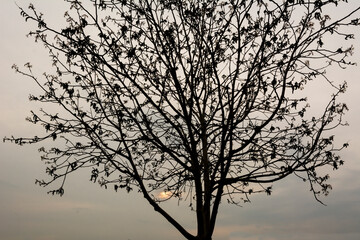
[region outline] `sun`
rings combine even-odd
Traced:
[[[163,191],[158,194],[158,198],[163,199],[167,199],[171,197],[172,195],[172,193],[168,191]]]

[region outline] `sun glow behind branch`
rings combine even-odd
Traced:
[[[157,195],[157,199],[158,198],[161,200],[166,200],[170,198],[171,198],[172,194],[171,192],[167,191],[163,191],[161,192]]]

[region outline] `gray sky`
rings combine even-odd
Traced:
[[[81,172],[69,179],[65,194],[62,198],[46,195],[48,189],[40,188],[34,184],[36,178],[45,177],[45,166],[40,160],[40,155],[37,150],[42,145],[34,145],[21,147],[6,143],[0,143],[0,240],[96,240],[100,239],[113,240],[123,239],[138,240],[146,239],[155,240],[182,239],[180,235],[136,193],[127,194],[123,192],[118,193],[102,189],[98,185],[89,183],[89,176],[87,172]],[[337,81],[348,80],[349,88],[343,99],[349,104],[350,112],[345,116],[351,126],[335,131],[338,142],[349,141],[350,147],[341,153],[346,165],[339,170],[331,173],[331,183],[334,189],[329,196],[322,200],[329,206],[323,206],[316,202],[310,192],[308,185],[295,178],[291,177],[282,182],[274,184],[274,193],[270,196],[259,195],[252,198],[252,203],[239,207],[223,204],[220,209],[214,240],[336,240],[340,239],[353,240],[360,240],[360,137],[360,110],[360,65],[343,71],[331,70],[328,76]],[[39,76],[50,66],[46,52],[40,44],[35,44],[32,39],[25,37],[31,26],[22,19],[13,0],[4,0],[0,9],[1,36],[0,41],[0,79],[1,83],[0,94],[0,136],[26,136],[39,135],[40,130],[24,120],[32,108],[36,110],[43,106],[28,102],[28,93],[36,91],[36,85],[30,80],[15,74],[11,67],[14,62],[20,66],[30,61]],[[32,0],[54,24],[62,21],[65,3],[60,0]],[[194,216],[185,203],[170,202],[165,205],[189,229],[195,228]],[[352,60],[360,63],[360,29],[356,30],[357,39],[354,43],[355,53]],[[310,99],[315,103],[321,103],[321,87],[312,86]],[[347,8],[337,8],[337,14],[342,14],[360,5],[359,1],[352,0]],[[26,7],[31,0],[16,0],[17,4]]]

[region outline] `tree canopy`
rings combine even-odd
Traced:
[[[338,152],[348,144],[335,144],[331,130],[347,123],[342,120],[348,106],[338,101],[338,96],[346,90],[346,82],[335,82],[327,77],[326,70],[330,65],[337,65],[341,68],[354,64],[347,59],[354,47],[338,45],[355,37],[345,27],[359,25],[359,18],[352,18],[359,8],[338,19],[331,19],[327,12],[346,3],[336,0],[294,0],[290,1],[254,0],[203,0],[199,1],[147,0],[136,1],[116,0],[93,0],[91,4],[73,0],[66,0],[70,10],[63,15],[68,25],[60,29],[50,26],[43,15],[31,4],[27,10],[20,8],[24,20],[37,22],[38,28],[28,34],[48,49],[55,71],[39,77],[34,75],[30,63],[25,64],[25,68],[13,67],[17,72],[34,80],[42,91],[41,95],[30,95],[30,100],[44,103],[45,108],[31,115],[27,120],[44,127],[45,134],[28,138],[4,138],[17,144],[36,143],[51,139],[62,142],[51,149],[40,148],[50,179],[36,181],[43,187],[58,181],[59,186],[49,193],[63,195],[67,176],[85,168],[91,169],[89,179],[106,188],[110,187],[117,191],[140,191],[148,203],[163,216],[187,239],[211,239],[215,226],[219,206],[222,201],[237,204],[250,201],[249,195],[262,192],[271,195],[273,183],[293,174],[304,180],[318,201],[321,194],[327,195],[332,186],[328,183],[329,175],[320,169],[337,168],[344,163]],[[172,198],[187,201],[196,213],[197,235],[193,236],[161,207],[161,202]],[[334,91],[322,112],[314,116],[307,114],[310,104],[301,91],[312,81],[322,81]],[[329,43],[329,37],[343,41]]]

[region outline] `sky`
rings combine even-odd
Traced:
[[[0,240],[95,240],[99,239],[112,240],[156,240],[183,239],[171,225],[151,208],[139,193],[127,193],[101,189],[98,185],[90,183],[88,172],[81,172],[69,179],[65,195],[57,198],[45,193],[49,190],[35,185],[35,179],[45,178],[45,166],[40,159],[40,153],[36,150],[42,145],[19,146],[0,142]],[[351,146],[340,154],[346,164],[336,172],[331,172],[330,184],[334,187],[329,196],[321,200],[328,206],[323,206],[314,199],[307,185],[292,176],[273,185],[274,192],[271,196],[259,195],[252,198],[251,203],[238,207],[224,203],[221,208],[213,240],[336,240],[340,239],[353,240],[360,240],[360,140],[359,136],[360,130],[360,33],[359,29],[350,29],[356,33],[357,39],[354,43],[355,53],[352,57],[359,65],[340,71],[338,69],[329,71],[329,76],[339,82],[346,80],[350,86],[343,99],[351,109],[345,117],[351,126],[334,131],[340,144],[347,140]],[[25,36],[31,28],[31,24],[25,22],[13,0],[4,0],[0,8],[0,28],[1,32],[0,45],[0,136],[27,136],[38,135],[40,130],[24,120],[32,110],[37,110],[44,106],[28,102],[29,93],[37,91],[35,83],[15,73],[11,66],[15,63],[20,66],[31,61],[34,71],[40,75],[50,67],[47,54],[40,44],[35,44],[33,40]],[[26,8],[30,1],[34,3],[51,22],[62,24],[63,14],[66,9],[66,2],[59,0],[16,0],[17,4]],[[170,202],[164,206],[175,215],[186,228],[192,229],[196,227],[192,213],[185,203]],[[309,90],[310,98],[315,104],[322,102],[321,87],[314,86]],[[360,5],[359,1],[351,0],[347,7],[336,9],[336,14],[342,15]]]

